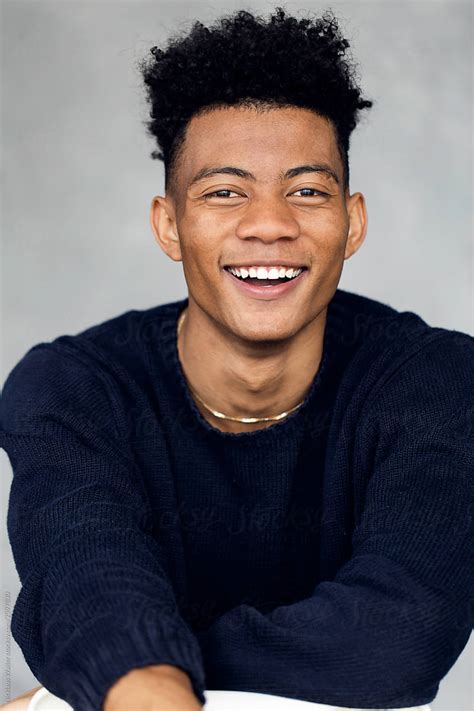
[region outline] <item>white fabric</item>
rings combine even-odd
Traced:
[[[218,690],[205,690],[206,703],[203,710],[208,711],[253,711],[364,711],[361,709],[350,709],[346,707],[335,706],[292,699],[284,697],[251,692]],[[73,711],[72,707],[65,701],[52,694],[46,688],[42,687],[33,695],[26,711]],[[405,707],[405,711],[431,711],[429,704],[412,707]],[[385,708],[378,711],[391,711]]]

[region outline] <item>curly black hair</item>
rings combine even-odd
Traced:
[[[283,8],[277,7],[268,20],[244,10],[222,17],[209,28],[196,20],[187,36],[173,35],[164,49],[155,46],[150,49],[153,59],[141,59],[138,64],[145,85],[151,120],[145,123],[149,134],[155,139],[160,150],[151,152],[151,158],[163,160],[165,168],[165,190],[170,186],[184,140],[187,124],[193,116],[225,105],[252,106],[261,109],[294,106],[310,109],[333,122],[344,169],[344,188],[349,187],[349,168],[348,157],[350,136],[358,121],[358,111],[373,106],[372,101],[361,98],[361,91],[356,82],[356,68],[347,55],[348,40],[342,37],[337,20],[330,8],[316,19],[288,17]]]

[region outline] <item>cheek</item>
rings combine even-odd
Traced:
[[[223,246],[226,241],[226,235],[232,234],[232,230],[223,231],[223,225],[214,217],[197,213],[180,222],[179,231],[183,257],[188,263],[189,269],[203,271],[218,264],[222,254]]]
[[[204,245],[208,245],[216,241],[219,235],[219,220],[203,211],[196,211],[180,221],[179,228],[180,235],[182,235],[182,241],[186,243],[191,249],[200,248]]]
[[[209,228],[202,224],[188,222],[187,224],[183,221],[179,228],[183,267],[187,279],[193,281],[194,285],[202,281],[210,284],[213,278],[212,273],[217,272],[216,267],[219,262],[219,241]]]
[[[301,222],[302,233],[306,234],[314,245],[328,255],[339,254],[340,250],[344,251],[348,228],[348,221],[342,213],[331,210],[320,209],[305,220]]]

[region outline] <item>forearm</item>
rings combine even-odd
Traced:
[[[132,708],[136,708],[142,711],[156,711],[159,707],[161,711],[200,711],[203,707],[195,696],[189,676],[182,670],[174,665],[162,664],[157,664],[131,670],[116,681],[106,695],[103,706],[103,711],[128,711]]]

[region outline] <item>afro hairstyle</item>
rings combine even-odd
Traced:
[[[138,64],[145,87],[147,100],[150,105],[150,120],[145,123],[148,132],[156,141],[160,150],[154,150],[150,157],[165,162],[165,190],[172,186],[180,151],[183,146],[187,124],[193,116],[226,106],[252,106],[259,109],[294,106],[309,109],[331,121],[334,127],[344,172],[343,179],[344,188],[349,188],[349,166],[348,157],[350,136],[357,124],[359,110],[373,106],[372,101],[361,98],[361,91],[356,82],[356,67],[347,54],[348,40],[341,36],[337,20],[331,10],[326,10],[321,17],[298,19],[288,15],[278,6],[268,20],[244,10],[223,16],[209,27],[196,20],[188,33],[173,35],[164,49],[154,46],[149,51],[154,57],[140,60]]]

